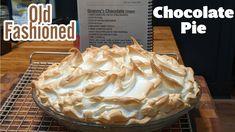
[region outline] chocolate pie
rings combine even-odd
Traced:
[[[120,47],[114,44],[111,48],[106,45],[99,47],[95,47],[87,48],[85,52],[81,53],[78,49],[71,49],[71,54],[69,55],[59,63],[52,64],[51,66],[38,77],[38,80],[33,81],[32,85],[41,104],[52,109],[54,111],[66,116],[77,119],[84,122],[90,122],[100,124],[120,124],[124,125],[133,124],[142,124],[172,115],[191,106],[196,100],[200,91],[197,84],[194,79],[194,74],[193,70],[180,64],[172,57],[165,55],[160,55],[153,52],[146,51],[140,46],[136,40],[132,38],[134,43],[125,47]]]

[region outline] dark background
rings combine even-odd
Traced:
[[[173,32],[181,54],[186,66],[192,67],[197,75],[203,75],[205,78],[208,84],[213,97],[218,98],[230,98],[232,94],[235,94],[235,29],[235,18],[229,19],[164,19],[159,19],[153,18],[153,26],[162,25],[171,26]],[[210,10],[210,8],[218,9],[220,7],[229,8],[235,10],[235,0],[171,0],[153,0],[153,8],[157,6],[168,6],[172,9],[202,9],[203,6],[208,6]],[[71,19],[77,19],[77,0],[55,0],[55,4],[57,21],[67,21]],[[182,21],[191,22],[194,20],[198,23],[196,24],[203,24],[207,26],[207,30],[206,34],[201,35],[197,34],[195,35],[188,33],[183,35],[180,33],[181,23]],[[2,0],[0,2],[8,3]]]
[[[209,86],[211,92],[214,97],[219,98],[229,98],[233,93],[235,89],[235,52],[235,18],[231,19],[153,19],[153,25],[170,25],[172,29],[180,51],[186,66],[189,66],[193,68],[196,74],[203,75],[206,79]],[[160,6],[164,6],[168,5],[170,8],[175,9],[179,8],[180,9],[202,9],[203,6],[208,6],[210,10],[210,8],[218,9],[218,7],[223,7],[227,10],[229,8],[235,10],[235,0],[182,0],[178,1],[174,0],[154,0],[153,7]],[[203,24],[207,26],[207,30],[206,34],[200,35],[199,34],[195,35],[188,33],[185,35],[180,34],[181,23],[182,21],[191,22],[194,20],[199,24]]]

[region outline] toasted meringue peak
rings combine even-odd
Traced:
[[[115,45],[111,48],[106,45],[99,48],[95,47],[87,48],[85,52],[81,53],[79,50],[74,48],[70,50],[71,54],[69,55],[59,63],[49,66],[48,69],[41,74],[38,79],[32,82],[32,86],[36,90],[36,94],[41,103],[45,106],[49,107],[62,114],[85,122],[92,122],[102,124],[142,124],[171,115],[192,105],[196,99],[200,90],[199,89],[193,77],[194,74],[192,69],[179,64],[174,58],[164,55],[160,55],[144,50],[132,36],[132,39],[134,44],[122,47]]]

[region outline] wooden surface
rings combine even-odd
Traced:
[[[11,90],[15,87],[21,76],[21,73],[5,73],[7,74],[2,74],[1,78],[0,79],[0,95],[1,93],[0,100],[0,104],[5,101],[6,97],[10,94]]]
[[[215,104],[218,116],[219,116],[222,130],[225,132],[233,132],[235,131],[235,127],[234,123],[235,119],[235,100],[233,99],[216,99],[215,102]]]
[[[1,90],[1,96],[0,100],[4,100],[10,92],[20,77],[21,73],[22,73],[27,69],[29,62],[29,55],[34,51],[67,51],[73,46],[72,42],[26,42],[21,44],[11,52],[1,57],[1,77],[0,81],[1,85],[0,92]],[[220,131],[220,127],[218,117],[216,113],[214,103],[212,98],[211,98],[209,90],[205,81],[203,77],[196,77],[196,79],[200,85],[202,90],[202,96],[200,102],[199,108],[195,110],[197,114],[195,116],[193,121],[197,131],[202,132],[208,132]],[[154,51],[158,53],[177,53],[180,59],[179,61],[182,65],[183,62],[175,41],[172,33],[170,27],[154,27]],[[61,56],[35,56],[35,60],[39,61],[43,61],[47,60],[52,61],[57,61],[61,59]]]
[[[196,128],[197,132],[220,132],[221,130],[220,121],[218,116],[216,112],[216,109],[215,104],[212,97],[211,96],[209,89],[205,80],[202,76],[196,76],[195,79],[198,83],[202,92],[202,93],[199,105],[197,109],[195,109],[193,114],[195,114],[194,119],[195,125],[196,123]]]
[[[26,42],[22,43],[16,48],[12,49],[12,51],[2,56],[1,57],[0,66],[1,64],[1,74],[3,74],[7,72],[24,72],[27,68],[29,64],[29,57],[32,52],[37,51],[61,51],[59,52],[68,51],[72,46],[73,48],[73,43],[71,42],[45,42],[41,41],[43,42]],[[41,56],[39,57],[35,56],[37,61],[55,61],[61,59],[60,56]]]

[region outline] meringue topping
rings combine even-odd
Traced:
[[[41,74],[38,79],[32,82],[34,88],[35,88],[37,97],[43,105],[49,107],[55,111],[67,116],[86,122],[91,122],[101,124],[142,124],[174,114],[179,111],[191,106],[195,101],[199,93],[199,89],[194,79],[194,74],[192,69],[179,64],[173,57],[163,55],[159,55],[153,52],[149,52],[143,49],[133,37],[132,39],[134,44],[123,47],[115,45],[111,48],[106,45],[99,48],[95,47],[87,48],[85,52],[81,53],[78,49],[71,49],[71,54],[64,59],[59,63],[52,64],[48,69]]]

